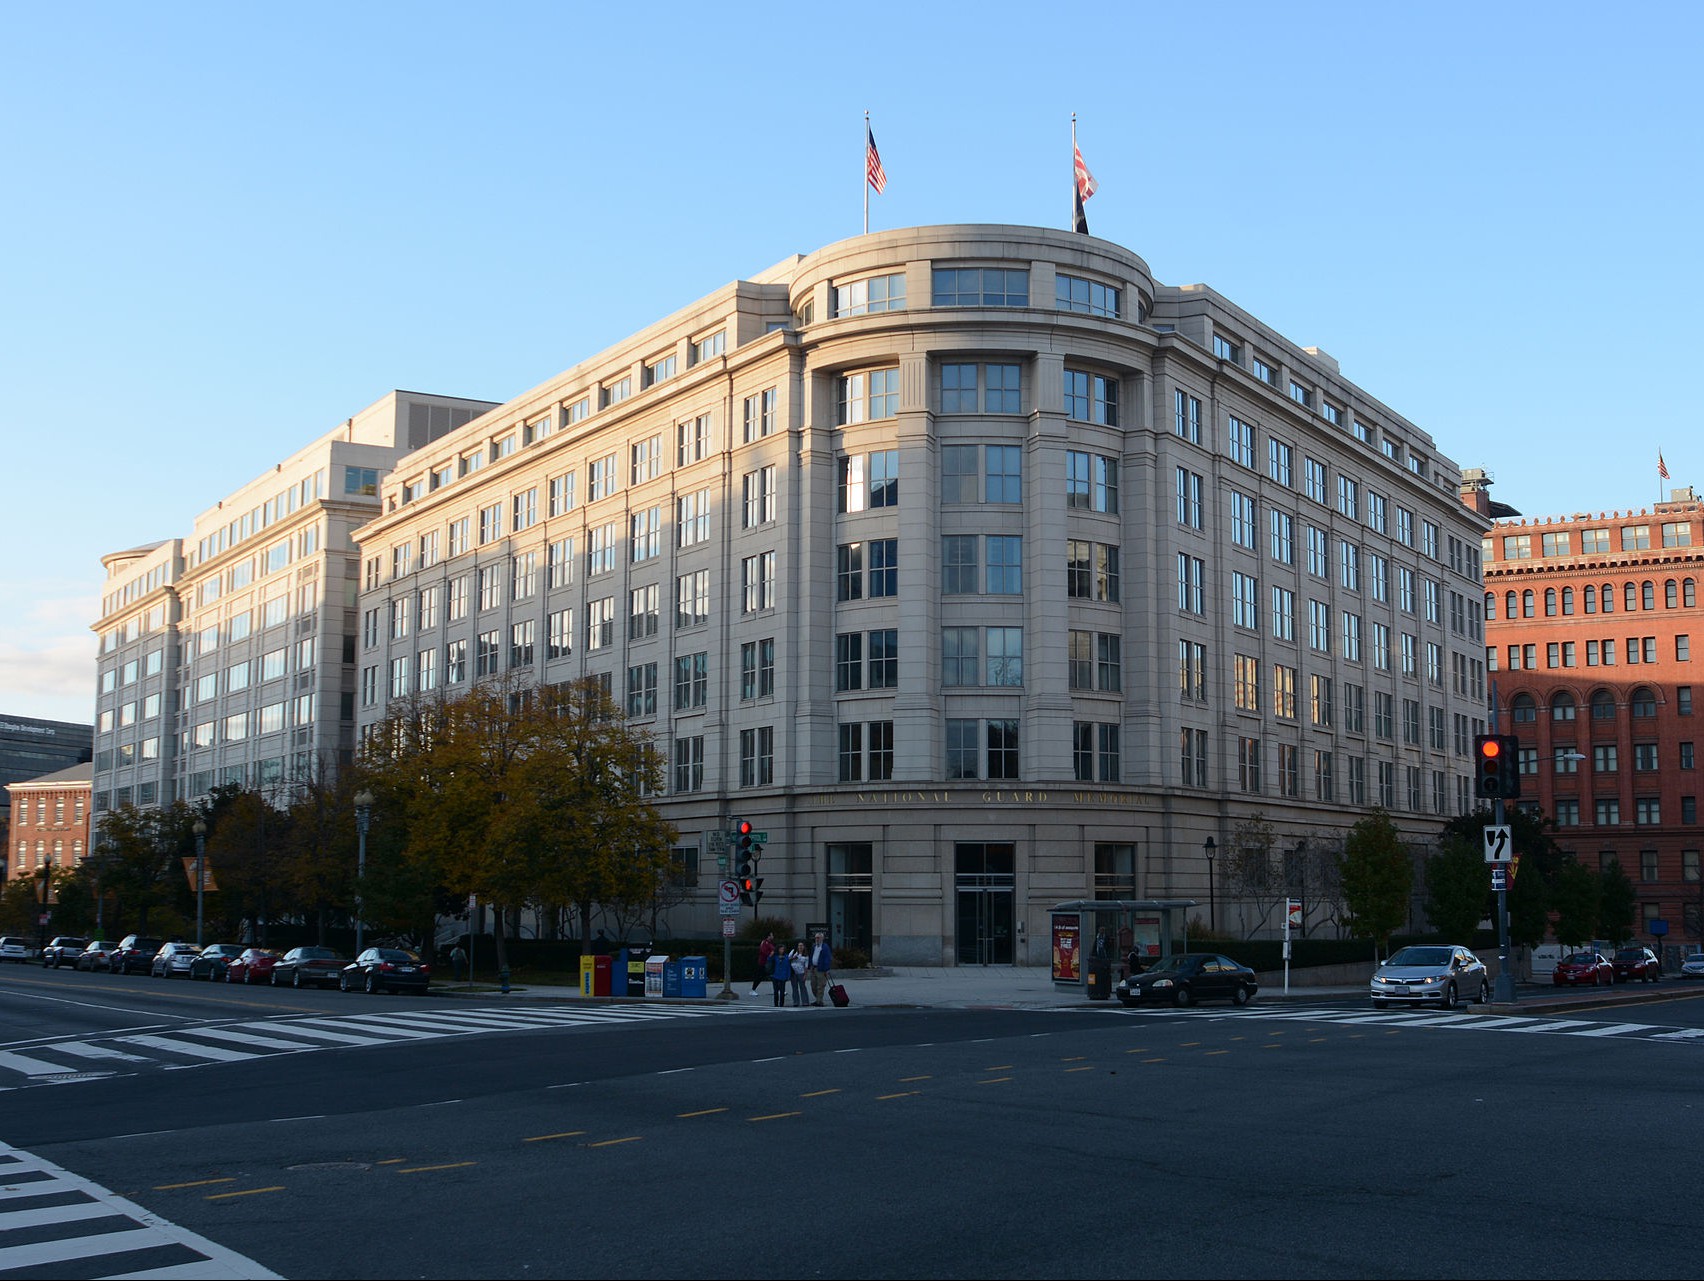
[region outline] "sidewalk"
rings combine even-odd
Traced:
[[[845,985],[853,1008],[1029,1009],[1096,1008],[1112,1004],[1089,999],[1085,987],[1055,987],[1049,969],[1037,967],[962,966],[958,967],[894,967],[836,972],[835,979]],[[1646,1003],[1704,992],[1704,986],[1669,980],[1655,984],[1620,985],[1604,989],[1520,985],[1514,1005],[1463,1005],[1461,1011],[1503,1015],[1573,1012]],[[1299,981],[1304,974],[1292,971],[1288,994],[1280,976],[1262,975],[1256,1003],[1367,1003],[1367,984],[1310,985]],[[585,998],[573,987],[517,984],[505,999],[494,986],[480,982],[470,989],[451,983],[435,985],[434,995],[455,998],[579,1001],[611,998]],[[772,992],[767,982],[754,994],[748,980],[731,985],[740,1006],[772,1008]],[[617,1001],[642,1001],[690,1004],[719,1004],[720,983],[711,982],[707,1002],[674,998],[613,998]]]

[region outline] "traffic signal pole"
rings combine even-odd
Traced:
[[[1519,740],[1515,735],[1497,735],[1496,686],[1492,683],[1490,734],[1477,736],[1474,745],[1475,789],[1477,797],[1493,800],[1494,825],[1504,829],[1507,820],[1506,799],[1519,795]],[[1496,870],[1501,873],[1496,890],[1499,944],[1499,965],[1494,987],[1494,1000],[1499,1004],[1513,1004],[1517,998],[1511,959],[1510,926],[1508,903],[1508,871],[1500,866]]]
[[[1510,929],[1508,903],[1507,874],[1505,870],[1497,896],[1498,931],[1499,935],[1499,969],[1494,988],[1494,999],[1499,1004],[1513,1004],[1516,1000],[1516,990],[1511,964]],[[1506,813],[1504,799],[1500,796],[1494,800],[1494,820],[1499,827],[1505,824]]]

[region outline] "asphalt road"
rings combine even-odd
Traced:
[[[0,976],[0,1053],[46,1054],[56,1039],[139,1050],[110,1077],[21,1085],[0,1094],[0,1139],[285,1277],[1086,1276],[1694,1276],[1702,1213],[1685,1190],[1704,1131],[1696,1083],[1704,1063],[1704,1001],[1677,988],[1674,999],[1559,1018],[1370,1011],[1362,1002],[1180,1011],[726,1011],[619,1019],[563,1011],[564,1025],[511,1028],[516,1015],[491,1003],[209,988],[7,969]],[[254,1059],[197,1061],[121,1037],[186,1037],[205,1026],[236,1039],[259,1023],[286,1047],[311,1030],[361,1038],[306,1051],[264,1047]],[[48,1229],[18,1235],[0,1225],[0,1276],[101,1276],[84,1262],[7,1271]]]

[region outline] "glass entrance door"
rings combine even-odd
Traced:
[[[1014,960],[1013,932],[1015,880],[1015,846],[1008,844],[959,843],[955,845],[956,959],[960,965],[1011,965]]]

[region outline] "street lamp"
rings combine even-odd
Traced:
[[[40,911],[38,915],[38,940],[37,955],[39,956],[46,942],[46,928],[48,913],[49,890],[51,873],[51,866],[44,861],[39,868],[39,877],[41,885],[40,898]]]
[[[203,946],[204,938],[205,845],[205,837],[208,829],[204,818],[198,817],[194,823],[192,830],[195,838],[196,854],[196,891],[197,913],[196,943],[198,947]]]
[[[1210,917],[1210,929],[1216,933],[1216,898],[1214,872],[1214,862],[1217,848],[1215,838],[1210,834],[1204,841],[1203,849],[1207,862],[1209,877]]]
[[[363,949],[364,929],[363,910],[364,906],[362,892],[364,880],[366,856],[366,846],[372,808],[375,798],[370,790],[363,788],[354,797],[358,838],[358,864],[355,902],[356,914],[355,951],[358,956]]]

